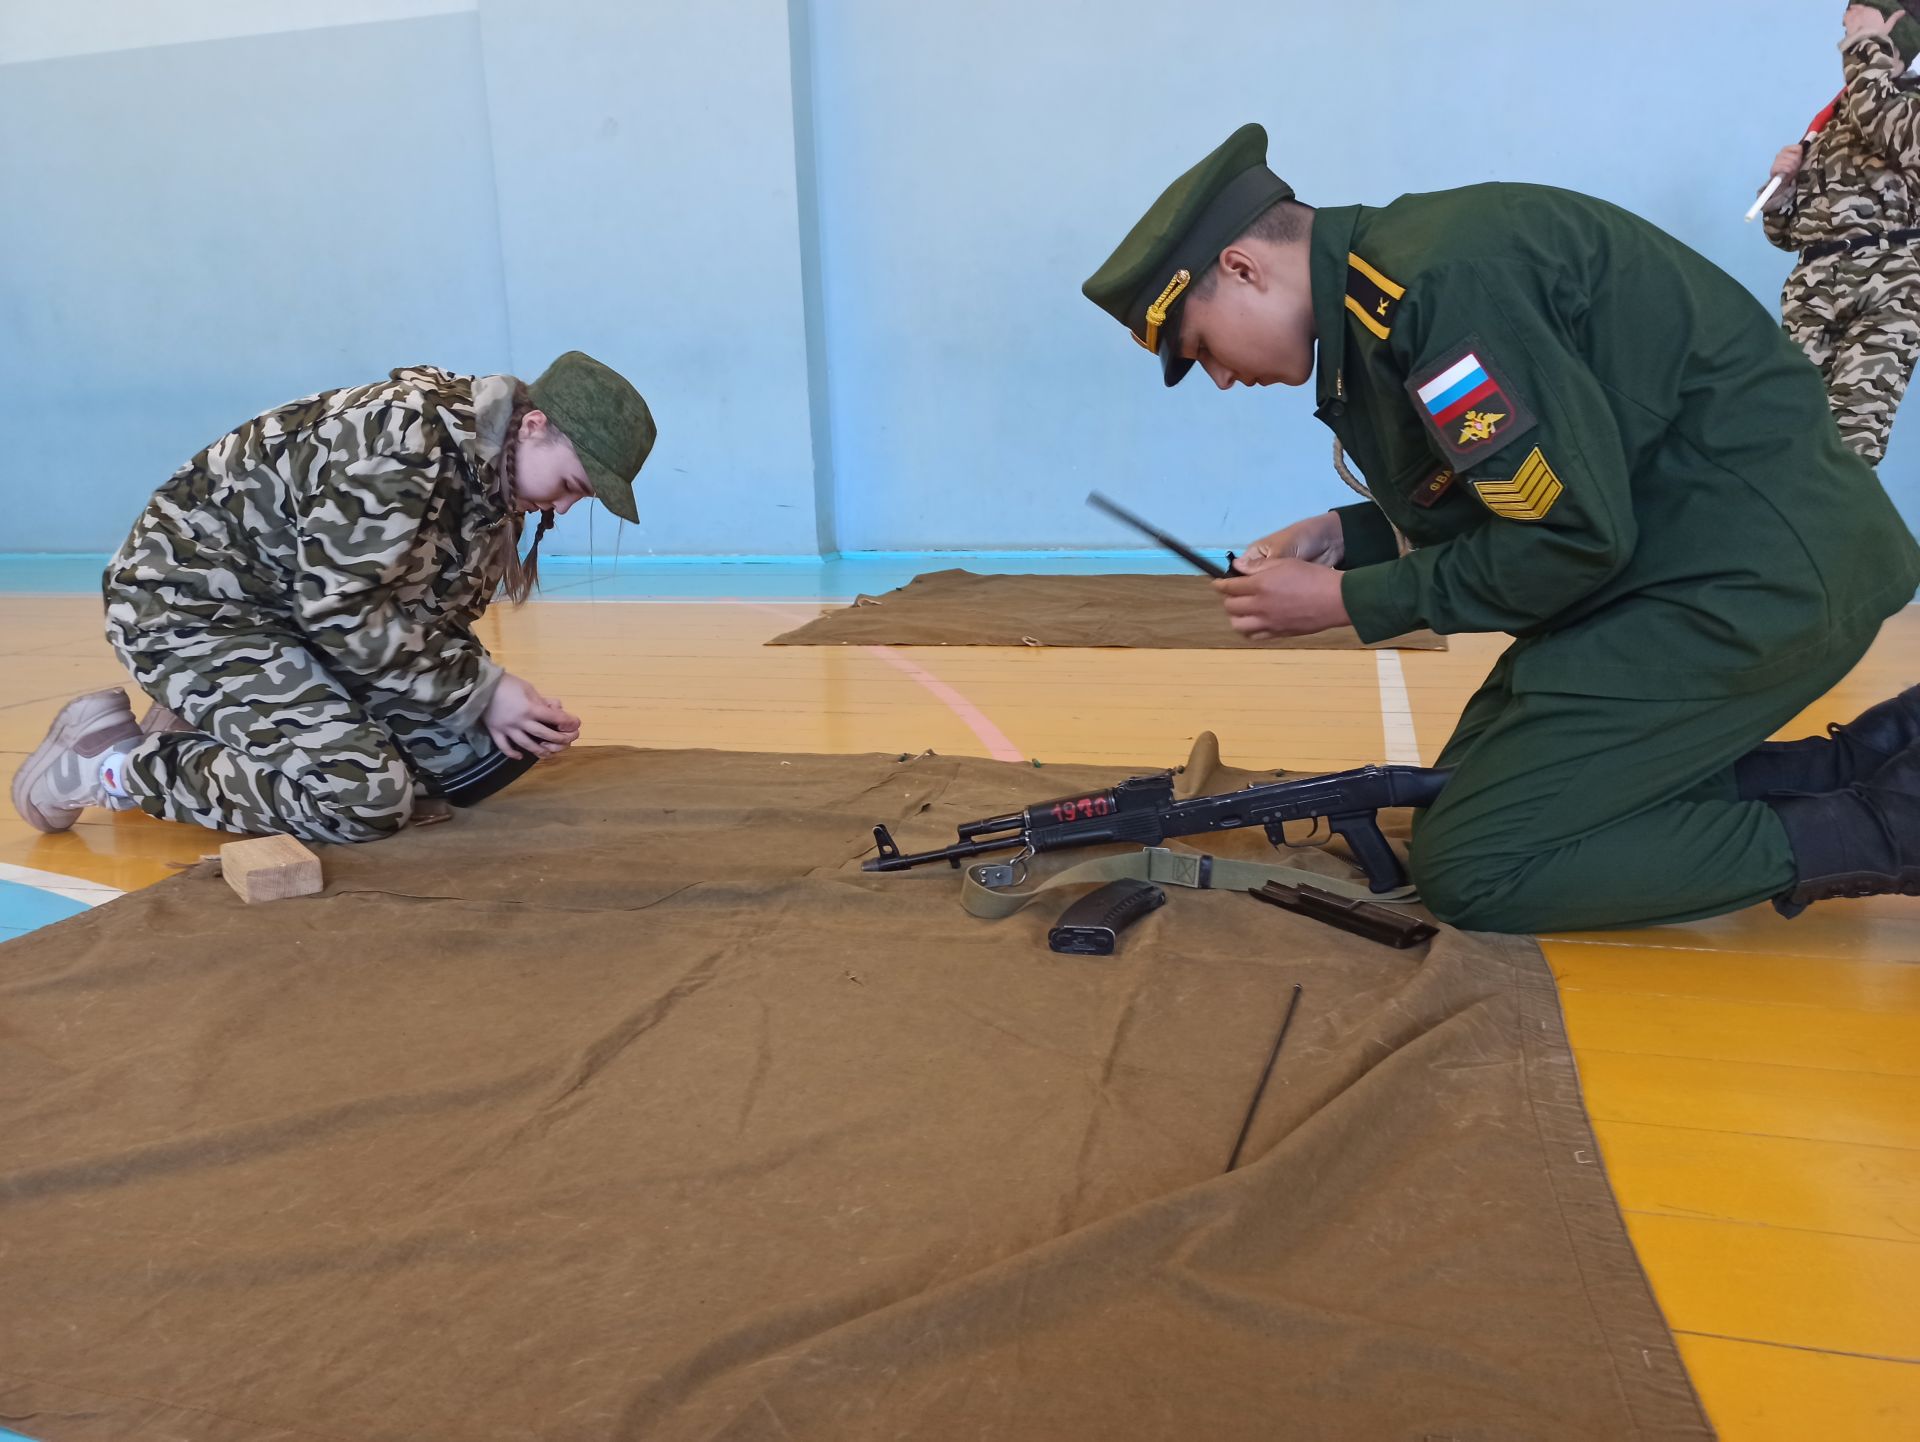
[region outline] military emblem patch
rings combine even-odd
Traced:
[[[1498,423],[1507,418],[1504,412],[1469,410],[1463,415],[1460,434],[1455,443],[1463,446],[1491,439],[1496,432]]]
[[[1533,427],[1536,421],[1521,399],[1503,379],[1472,337],[1468,342],[1408,381],[1408,387],[1420,414],[1446,455],[1460,467],[1495,453]]]
[[[1539,447],[1535,446],[1511,479],[1505,480],[1478,480],[1473,482],[1473,489],[1492,512],[1508,519],[1518,521],[1537,521],[1545,517],[1565,489]]]

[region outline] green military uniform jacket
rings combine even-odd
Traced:
[[[1343,600],[1362,638],[1375,642],[1414,628],[1514,633],[1509,673],[1514,688],[1619,697],[1680,698],[1742,695],[1806,671],[1833,648],[1868,636],[1920,586],[1920,550],[1870,467],[1842,447],[1818,374],[1749,293],[1718,268],[1647,222],[1599,200],[1536,186],[1491,184],[1315,213],[1310,253],[1318,335],[1318,412],[1366,475],[1375,504],[1344,508]],[[1395,526],[1413,547],[1398,555]]]

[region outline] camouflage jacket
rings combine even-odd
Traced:
[[[396,369],[386,382],[320,393],[261,414],[197,454],[156,492],[105,575],[109,624],[132,651],[163,652],[176,633],[265,632],[304,641],[342,685],[371,704],[402,697],[461,730],[477,725],[501,673],[471,629],[499,584],[502,535],[514,520],[497,490],[495,468],[511,409],[512,378],[459,376],[426,366]]]
[[[1907,75],[1891,39],[1864,35],[1842,43],[1845,87],[1832,118],[1806,150],[1789,207],[1765,213],[1767,237],[1778,247],[1798,251],[1821,242],[1874,232],[1920,226],[1920,81]]]

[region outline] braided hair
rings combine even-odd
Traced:
[[[497,481],[500,497],[509,510],[509,525],[502,533],[495,561],[499,578],[498,589],[516,606],[524,603],[538,584],[538,553],[541,540],[556,522],[552,510],[542,510],[532,545],[523,558],[518,548],[525,526],[525,514],[518,509],[515,485],[520,446],[519,433],[525,415],[537,408],[525,384],[516,381],[504,445],[496,462]]]

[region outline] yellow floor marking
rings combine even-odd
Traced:
[[[1801,1138],[1920,1150],[1920,1077],[1788,1065],[1612,1052],[1583,1044],[1577,1048],[1579,1069],[1589,1112],[1596,1121],[1637,1122],[1758,1135]],[[1819,1185],[1824,1175],[1814,1170],[1806,1178]]]
[[[1903,1012],[1920,1018],[1920,967],[1904,960],[1832,959],[1825,965],[1809,967],[1805,956],[1726,950],[1676,950],[1652,946],[1582,944],[1570,940],[1546,942],[1545,949],[1563,991],[1630,993],[1747,1002],[1759,996],[1774,1003]],[[1862,915],[1836,905],[1833,916]]]
[[[1920,1436],[1920,1366],[1687,1334],[1679,1335],[1681,1351],[1697,1387],[1723,1438],[1743,1442],[1891,1442]]]
[[[1765,1000],[1734,1002],[1568,990],[1561,997],[1574,1046],[1661,1056],[1684,1056],[1740,1063],[1759,1063],[1920,1077],[1920,1023],[1910,1014],[1792,1005]]]
[[[1676,1330],[1908,1361],[1920,1360],[1920,1245],[1747,1224],[1628,1212],[1628,1227],[1670,1325]]]
[[[1920,1245],[1920,1149],[1749,1135],[1664,1124],[1598,1122],[1596,1127],[1616,1196],[1625,1209],[1684,1217],[1739,1222]]]

